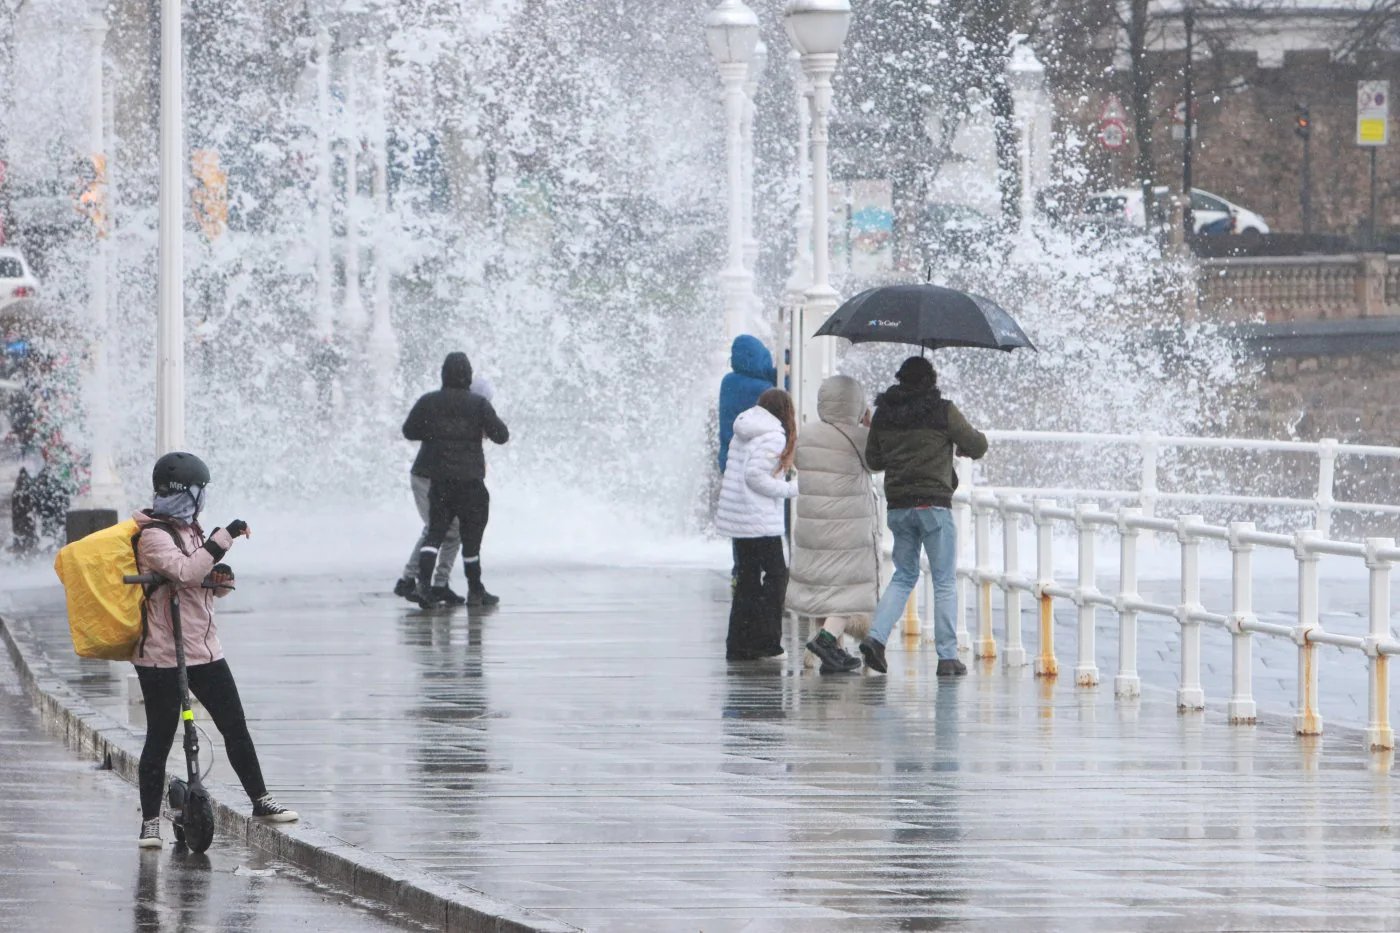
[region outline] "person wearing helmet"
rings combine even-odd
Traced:
[[[133,656],[146,710],[147,732],[138,770],[143,823],[138,843],[144,848],[160,848],[160,817],[166,765],[179,724],[181,703],[175,642],[170,615],[171,590],[179,590],[183,641],[190,692],[204,705],[223,737],[228,759],[252,802],[254,817],[273,822],[294,822],[299,816],[279,804],[267,790],[234,679],[221,648],[214,621],[214,600],[230,593],[235,574],[223,560],[237,538],[250,535],[248,524],[238,519],[205,535],[198,522],[211,478],[207,465],[193,453],[177,452],[160,457],[153,470],[153,507],[133,513],[140,530],[136,540],[137,571],[162,575],[169,583],[150,589],[142,607],[143,633]]]

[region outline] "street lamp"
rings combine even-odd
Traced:
[[[744,208],[744,236],[743,249],[745,264],[752,278],[755,273],[759,247],[755,232],[754,212],[755,208],[754,135],[757,90],[767,66],[768,54],[766,43],[760,40],[756,43],[745,86],[745,108],[742,128],[744,169],[743,190]],[[752,313],[757,319],[760,306],[756,294],[751,289]]]
[[[389,250],[387,240],[397,228],[391,221],[388,192],[388,138],[387,119],[388,107],[384,68],[384,51],[377,49],[374,57],[375,113],[371,144],[374,167],[374,196],[376,231],[374,259],[373,314],[368,346],[370,363],[373,369],[375,398],[385,411],[392,403],[394,380],[399,361],[399,348],[392,324],[390,305],[391,291]]]
[[[183,261],[184,178],[185,152],[183,128],[182,0],[161,0],[159,232],[159,296],[157,349],[157,453],[162,454],[185,447]]]
[[[793,388],[799,392],[799,409],[803,421],[816,420],[817,390],[822,380],[833,373],[835,363],[833,341],[823,341],[816,360],[808,358],[807,349],[815,331],[838,306],[840,297],[830,285],[829,220],[828,122],[832,98],[832,78],[851,23],[850,0],[792,0],[785,9],[785,25],[790,39],[801,56],[802,66],[812,91],[812,124],[810,134],[812,167],[813,265],[812,281],[806,292],[797,333],[802,336],[793,356],[801,356],[801,382]]]
[[[1033,143],[1036,117],[1044,90],[1045,68],[1028,44],[1020,43],[1013,50],[1008,68],[1015,110],[1020,126],[1020,201],[1019,238],[1023,247],[1030,243],[1030,228],[1034,207]]]
[[[746,104],[745,84],[758,41],[759,23],[753,11],[740,0],[723,0],[707,17],[705,25],[707,42],[717,64],[724,90],[727,125],[727,157],[729,197],[728,262],[720,277],[724,285],[726,341],[730,341],[743,332],[752,306],[752,277],[744,262],[744,160],[742,131]]]
[[[98,198],[94,215],[95,229],[94,250],[89,267],[89,305],[93,343],[88,379],[86,407],[91,460],[89,491],[84,508],[121,508],[123,494],[114,463],[109,408],[109,353],[108,268],[109,246],[107,225],[111,223],[106,158],[104,69],[105,39],[108,31],[107,0],[91,0],[86,27],[91,41],[89,74],[91,150]]]
[[[812,244],[811,167],[809,137],[811,118],[811,90],[801,67],[801,54],[794,49],[790,54],[794,70],[794,85],[798,124],[797,164],[799,203],[795,216],[795,248],[791,274],[785,288],[784,311],[789,317],[780,333],[783,344],[779,349],[786,352],[790,385],[796,391],[801,379],[800,356],[794,348],[801,345],[800,319],[806,292],[812,281]]]

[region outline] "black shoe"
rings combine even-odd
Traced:
[[[806,648],[821,660],[820,672],[824,674],[850,672],[860,669],[861,661],[842,650],[836,638],[829,632],[823,629],[811,640],[806,644]]]
[[[965,664],[961,661],[957,659],[939,659],[936,672],[936,676],[963,676],[967,674],[967,669]]]
[[[393,591],[395,596],[414,601],[417,587],[416,580],[413,578],[404,577],[397,580],[394,586]]]
[[[470,607],[490,607],[498,605],[500,601],[498,597],[490,593],[483,588],[478,590],[470,590],[466,599],[466,604]]]
[[[859,648],[867,666],[880,673],[887,673],[887,666],[885,654],[885,645],[871,637],[867,637],[861,641]]]
[[[432,609],[437,608],[439,604],[433,594],[432,588],[420,586],[415,589],[414,594],[410,599],[424,609]]]
[[[439,587],[435,586],[430,589],[430,596],[436,601],[443,604],[457,606],[465,604],[468,599],[456,593],[448,586],[444,585]]]

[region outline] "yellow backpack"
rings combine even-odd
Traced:
[[[75,650],[79,657],[112,660],[131,660],[142,637],[144,627],[142,605],[145,595],[143,587],[124,583],[123,576],[137,574],[136,548],[141,529],[134,520],[128,520],[89,535],[62,548],[55,559],[54,568],[65,589],[68,619]]]

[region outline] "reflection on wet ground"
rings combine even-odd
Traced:
[[[319,828],[590,930],[669,931],[1394,929],[1400,920],[1390,772],[1350,734],[1301,743],[1280,724],[1228,728],[1219,710],[1181,717],[1173,707],[1171,658],[1143,677],[1149,693],[1136,705],[1115,704],[1110,685],[1090,692],[979,663],[960,681],[935,678],[932,649],[892,650],[889,677],[819,677],[801,666],[800,635],[789,628],[786,661],[735,665],[722,660],[729,581],[702,570],[519,569],[492,578],[507,602],[492,614],[423,613],[342,580],[246,580],[220,626],[273,790]],[[126,715],[120,682],[105,665],[73,661],[55,592],[16,594],[17,608],[44,633],[56,663],[95,703]],[[1226,682],[1209,675],[1211,700],[1223,697]],[[1364,689],[1364,668],[1352,658],[1350,670]],[[1074,645],[1062,627],[1062,657]],[[1101,651],[1111,642],[1105,615]]]
[[[135,788],[75,757],[44,730],[22,693],[7,652],[0,651],[0,864],[0,929],[10,933],[191,933],[216,930],[222,933],[282,933],[290,930],[332,933],[375,933],[423,929],[312,883],[288,866],[221,836],[209,853],[195,854],[171,847],[169,826],[162,831],[168,843],[163,850],[139,850],[135,844],[141,818]]]

